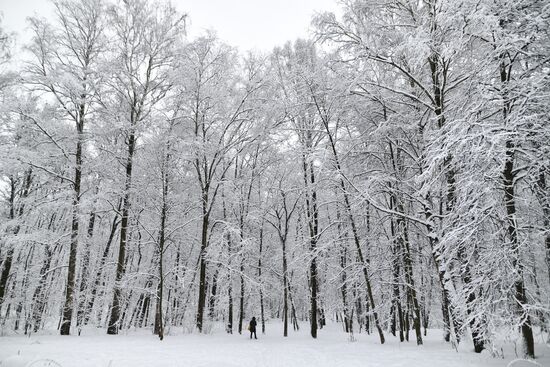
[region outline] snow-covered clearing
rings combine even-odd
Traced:
[[[481,367],[502,366],[550,366],[550,347],[537,343],[537,357],[536,364],[524,362],[510,362],[516,359],[513,345],[509,345],[504,349],[505,359],[494,358],[487,352],[476,354],[472,351],[471,342],[464,342],[457,351],[441,341],[439,330],[431,330],[425,340],[425,345],[418,347],[414,342],[400,343],[391,336],[385,345],[380,345],[375,335],[356,334],[356,342],[350,342],[338,325],[331,325],[321,330],[318,340],[312,340],[304,329],[297,333],[291,332],[288,338],[282,338],[279,328],[269,325],[269,334],[259,336],[259,340],[250,340],[247,334],[226,335],[222,330],[209,335],[188,334],[168,335],[162,342],[145,330],[114,336],[108,336],[103,334],[76,336],[40,335],[0,337],[0,359],[2,367],[23,366],[48,366],[38,360],[52,360],[64,367],[74,366],[85,367],[134,367],[147,366],[180,367],[184,366],[203,367],[248,366],[280,366],[289,367],[298,366],[333,367],[338,366],[355,367],[395,367],[399,366],[432,367],[477,366]]]

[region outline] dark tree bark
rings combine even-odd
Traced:
[[[351,333],[352,331],[353,320],[350,314],[348,299],[347,271],[346,270],[347,264],[348,252],[346,240],[348,235],[342,228],[340,210],[337,203],[336,208],[337,236],[338,234],[337,240],[339,244],[340,256],[341,286],[341,290],[343,313],[343,319],[344,329],[346,333]],[[330,216],[329,221],[330,223]]]
[[[228,320],[226,328],[227,333],[232,334],[233,330],[233,307],[232,284],[232,275],[230,263],[232,256],[232,247],[231,236],[228,230],[226,236],[227,250],[229,259],[228,268],[229,268],[228,275],[228,312],[227,314]],[[225,199],[224,190],[222,190],[222,208],[223,218],[224,222],[227,222],[227,214],[226,203]]]
[[[417,341],[417,345],[423,345],[421,326],[420,306],[418,300],[413,273],[412,260],[407,230],[405,222],[400,217],[396,219],[401,236],[397,238],[401,242],[400,247],[404,252],[403,257],[405,278],[407,282],[407,290],[412,308],[413,324]],[[398,209],[401,213],[404,208],[399,208],[398,204]]]
[[[291,307],[291,318],[293,326],[294,331],[298,331],[299,329],[297,314],[294,302],[292,296],[292,295],[290,280],[287,288],[288,290],[288,296]]]
[[[284,325],[283,336],[286,337],[288,336],[288,280],[287,276],[288,272],[287,258],[286,247],[286,237],[283,239],[285,240],[281,239],[283,262],[283,317]]]
[[[259,288],[260,302],[260,316],[261,320],[262,334],[265,334],[265,318],[263,288],[262,276],[262,272],[263,238],[263,229],[264,223],[263,219],[260,226],[259,241],[259,247],[258,270],[258,279],[260,284]]]
[[[71,235],[68,264],[68,268],[65,295],[65,302],[63,308],[63,316],[60,331],[60,335],[69,335],[71,325],[74,306],[74,301],[76,269],[76,258],[78,245],[79,227],[79,209],[81,188],[82,166],[82,147],[84,138],[83,134],[84,122],[84,114],[85,106],[81,104],[80,111],[80,118],[77,122],[77,141],[75,157],[75,172],[73,186],[72,218]]]
[[[544,236],[545,248],[545,258],[547,266],[547,270],[550,283],[550,193],[547,186],[546,177],[547,168],[541,166],[536,186],[537,186],[536,193],[539,199],[543,212],[543,226],[546,231],[546,235]]]
[[[168,177],[167,166],[170,160],[170,154],[166,153],[162,171],[162,203],[159,234],[158,245],[158,280],[156,296],[156,306],[154,330],[154,334],[159,336],[159,339],[162,341],[164,337],[163,310],[164,273],[163,268],[163,257],[165,249],[166,235],[166,223],[168,212],[168,197],[169,181]],[[166,149],[170,149],[169,143]]]
[[[84,251],[81,268],[81,277],[80,281],[79,294],[80,297],[77,309],[77,325],[78,335],[80,335],[82,330],[82,324],[84,317],[86,305],[86,297],[85,293],[88,287],[89,269],[91,241],[93,234],[95,225],[96,215],[94,209],[90,214],[88,223],[87,236],[86,247]]]
[[[206,272],[207,266],[206,253],[208,245],[209,212],[207,208],[208,198],[208,192],[202,192],[202,214],[201,245],[199,257],[200,257],[199,274],[199,290],[197,311],[196,318],[196,326],[199,332],[202,332],[203,328],[203,318],[206,299]]]
[[[122,207],[119,249],[117,259],[117,263],[113,296],[110,318],[108,323],[107,334],[112,335],[117,335],[120,327],[121,305],[121,292],[120,283],[124,275],[125,271],[126,246],[127,242],[129,218],[131,205],[130,196],[132,181],[133,161],[136,141],[135,128],[135,117],[132,112],[132,120],[127,145],[127,156],[125,168],[125,181],[124,194],[122,202]]]
[[[163,300],[164,284],[164,272],[163,268],[164,264],[164,255],[166,244],[166,225],[169,209],[169,197],[170,175],[169,173],[171,157],[171,135],[173,127],[173,118],[170,122],[167,141],[165,145],[165,150],[161,169],[162,187],[162,203],[160,217],[160,225],[157,252],[158,250],[158,281],[156,299],[157,297],[157,303],[155,315],[154,334],[159,336],[159,339],[162,341],[164,337]]]
[[[303,173],[306,192],[305,197],[306,213],[308,229],[311,259],[309,268],[310,306],[310,333],[313,338],[317,338],[318,324],[318,285],[317,262],[317,244],[319,232],[318,223],[317,195],[315,185],[315,176],[312,162],[307,162],[305,155],[302,156]],[[311,141],[310,137],[307,141]]]
[[[523,337],[525,353],[529,358],[535,358],[534,345],[534,340],[530,315],[526,310],[528,303],[523,276],[523,268],[520,258],[519,245],[520,247],[517,231],[515,195],[514,181],[515,181],[514,165],[515,145],[510,141],[506,141],[506,160],[503,174],[505,203],[507,215],[507,230],[511,243],[512,257],[512,265],[517,272],[514,284],[515,292],[515,298],[517,303],[518,313],[521,319],[521,332]]]
[[[420,306],[418,301],[417,292],[414,279],[412,259],[409,240],[407,224],[402,215],[397,215],[394,220],[392,218],[392,233],[394,238],[396,249],[403,261],[403,267],[406,283],[407,299],[411,302],[407,302],[412,306],[413,326],[415,330],[417,345],[423,345],[421,326]],[[399,151],[394,152],[393,144],[390,141],[389,145],[390,155],[393,169],[396,174],[401,171]],[[405,215],[405,210],[403,204],[399,200],[397,192],[392,192],[390,199],[390,206],[392,210]],[[390,184],[390,188],[395,190],[398,189]]]
[[[515,299],[517,303],[517,312],[521,321],[520,325],[524,343],[524,351],[527,357],[535,359],[533,329],[532,331],[531,317],[526,310],[528,303],[523,276],[523,265],[521,261],[520,245],[518,235],[518,225],[516,215],[516,208],[515,185],[516,173],[514,169],[515,163],[516,144],[511,140],[507,140],[505,144],[505,161],[502,176],[504,191],[504,203],[506,208],[507,218],[507,232],[509,237],[512,254],[512,266],[516,270],[514,286],[515,290]],[[502,114],[504,126],[508,125],[509,116],[512,108],[512,103],[509,98],[508,93],[508,89],[511,76],[511,63],[507,64],[506,59],[506,55],[502,54],[500,58],[500,64],[499,68],[503,102]]]
[[[221,264],[219,264],[216,269],[212,277],[212,284],[210,292],[209,303],[209,318],[212,320],[216,319],[215,318],[215,308],[217,297],[218,278]]]
[[[393,240],[393,244],[392,248],[393,252],[393,269],[392,273],[393,279],[392,291],[391,322],[391,331],[394,336],[396,336],[397,322],[399,323],[399,338],[401,342],[405,341],[403,332],[404,328],[403,312],[401,302],[400,285],[399,287],[400,279],[400,264],[399,259],[400,253],[399,244],[397,240],[397,235],[395,227],[396,227],[394,218],[392,218],[390,224],[390,228]],[[392,210],[393,200],[390,200],[390,207]]]
[[[239,314],[238,331],[240,335],[242,332],[243,323],[244,319],[244,304],[245,294],[244,273],[244,257],[241,258],[240,267],[240,287],[239,308]]]

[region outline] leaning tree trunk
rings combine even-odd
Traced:
[[[97,296],[98,290],[100,286],[102,273],[110,251],[111,246],[113,242],[116,232],[118,226],[120,222],[116,213],[111,224],[111,227],[108,239],[101,258],[98,263],[96,272],[94,276],[90,293],[90,297],[87,302],[86,307],[84,311],[84,315],[83,324],[87,325],[90,319],[90,315],[93,309]],[[119,201],[117,214],[121,206],[121,201]]]
[[[16,308],[16,319],[14,329],[16,332],[19,328],[23,313],[23,306],[27,301],[25,294],[28,286],[30,276],[29,267],[30,269],[31,260],[34,254],[34,248],[36,247],[32,246],[29,251],[27,255],[24,263],[23,272],[23,279],[21,283],[21,294],[19,298],[19,302]],[[28,329],[29,325],[26,319],[25,321],[24,332],[26,336]]]
[[[355,221],[348,192],[347,192],[345,183],[342,177],[342,171],[336,147],[336,143],[333,138],[331,131],[330,133],[329,122],[323,117],[323,123],[330,143],[337,172],[339,173],[340,178],[339,182],[344,198],[345,207],[351,227],[354,242],[358,258],[361,265],[366,287],[368,300],[372,309],[375,326],[378,332],[381,344],[384,344],[385,340],[384,334],[380,323],[378,314],[375,303],[370,278],[368,271],[369,260],[364,257],[363,254],[360,243],[359,235]]]
[[[336,216],[338,241],[340,250],[340,260],[341,282],[341,292],[343,311],[343,319],[344,329],[346,333],[352,333],[352,329],[353,321],[349,311],[347,279],[347,272],[346,272],[348,252],[346,241],[347,241],[347,233],[342,230],[340,211],[338,204],[336,204]]]
[[[46,305],[46,301],[44,295],[44,287],[46,283],[46,278],[47,272],[50,268],[53,252],[47,244],[44,251],[44,258],[42,266],[40,270],[40,280],[34,292],[33,297],[32,316],[33,326],[33,330],[35,333],[39,330],[42,320],[42,316]]]
[[[347,249],[345,248],[341,250],[340,258],[341,274],[342,272],[341,279],[341,291],[343,310],[343,319],[344,329],[346,333],[351,333],[352,320],[349,314],[349,309],[347,297],[347,276],[346,272],[347,260]]]
[[[20,205],[17,211],[15,203],[16,190],[15,179],[10,176],[10,196],[9,200],[10,206],[9,215],[9,219],[13,220],[17,217],[22,217],[25,205],[24,200],[28,197],[32,181],[32,168],[29,168],[26,172],[22,191],[20,197],[23,202]],[[2,306],[6,290],[7,284],[13,261],[14,247],[10,246],[8,249],[6,258],[3,263],[2,270],[0,273],[0,307]],[[13,229],[12,233],[15,236],[20,232],[20,224],[17,224]]]

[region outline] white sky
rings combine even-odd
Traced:
[[[206,29],[215,29],[220,38],[229,44],[238,47],[242,50],[253,48],[264,51],[270,51],[274,46],[283,44],[288,40],[307,36],[312,15],[317,11],[335,11],[337,7],[336,0],[171,0],[180,10],[188,13],[190,17],[189,34],[192,38]],[[52,6],[49,0],[0,0],[0,10],[3,14],[3,27],[8,31],[17,32],[19,45],[25,40],[26,17],[38,14],[49,18],[52,12]]]

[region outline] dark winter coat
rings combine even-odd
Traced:
[[[254,332],[256,331],[256,327],[257,323],[254,317],[250,322],[249,326],[249,330],[250,332]]]

